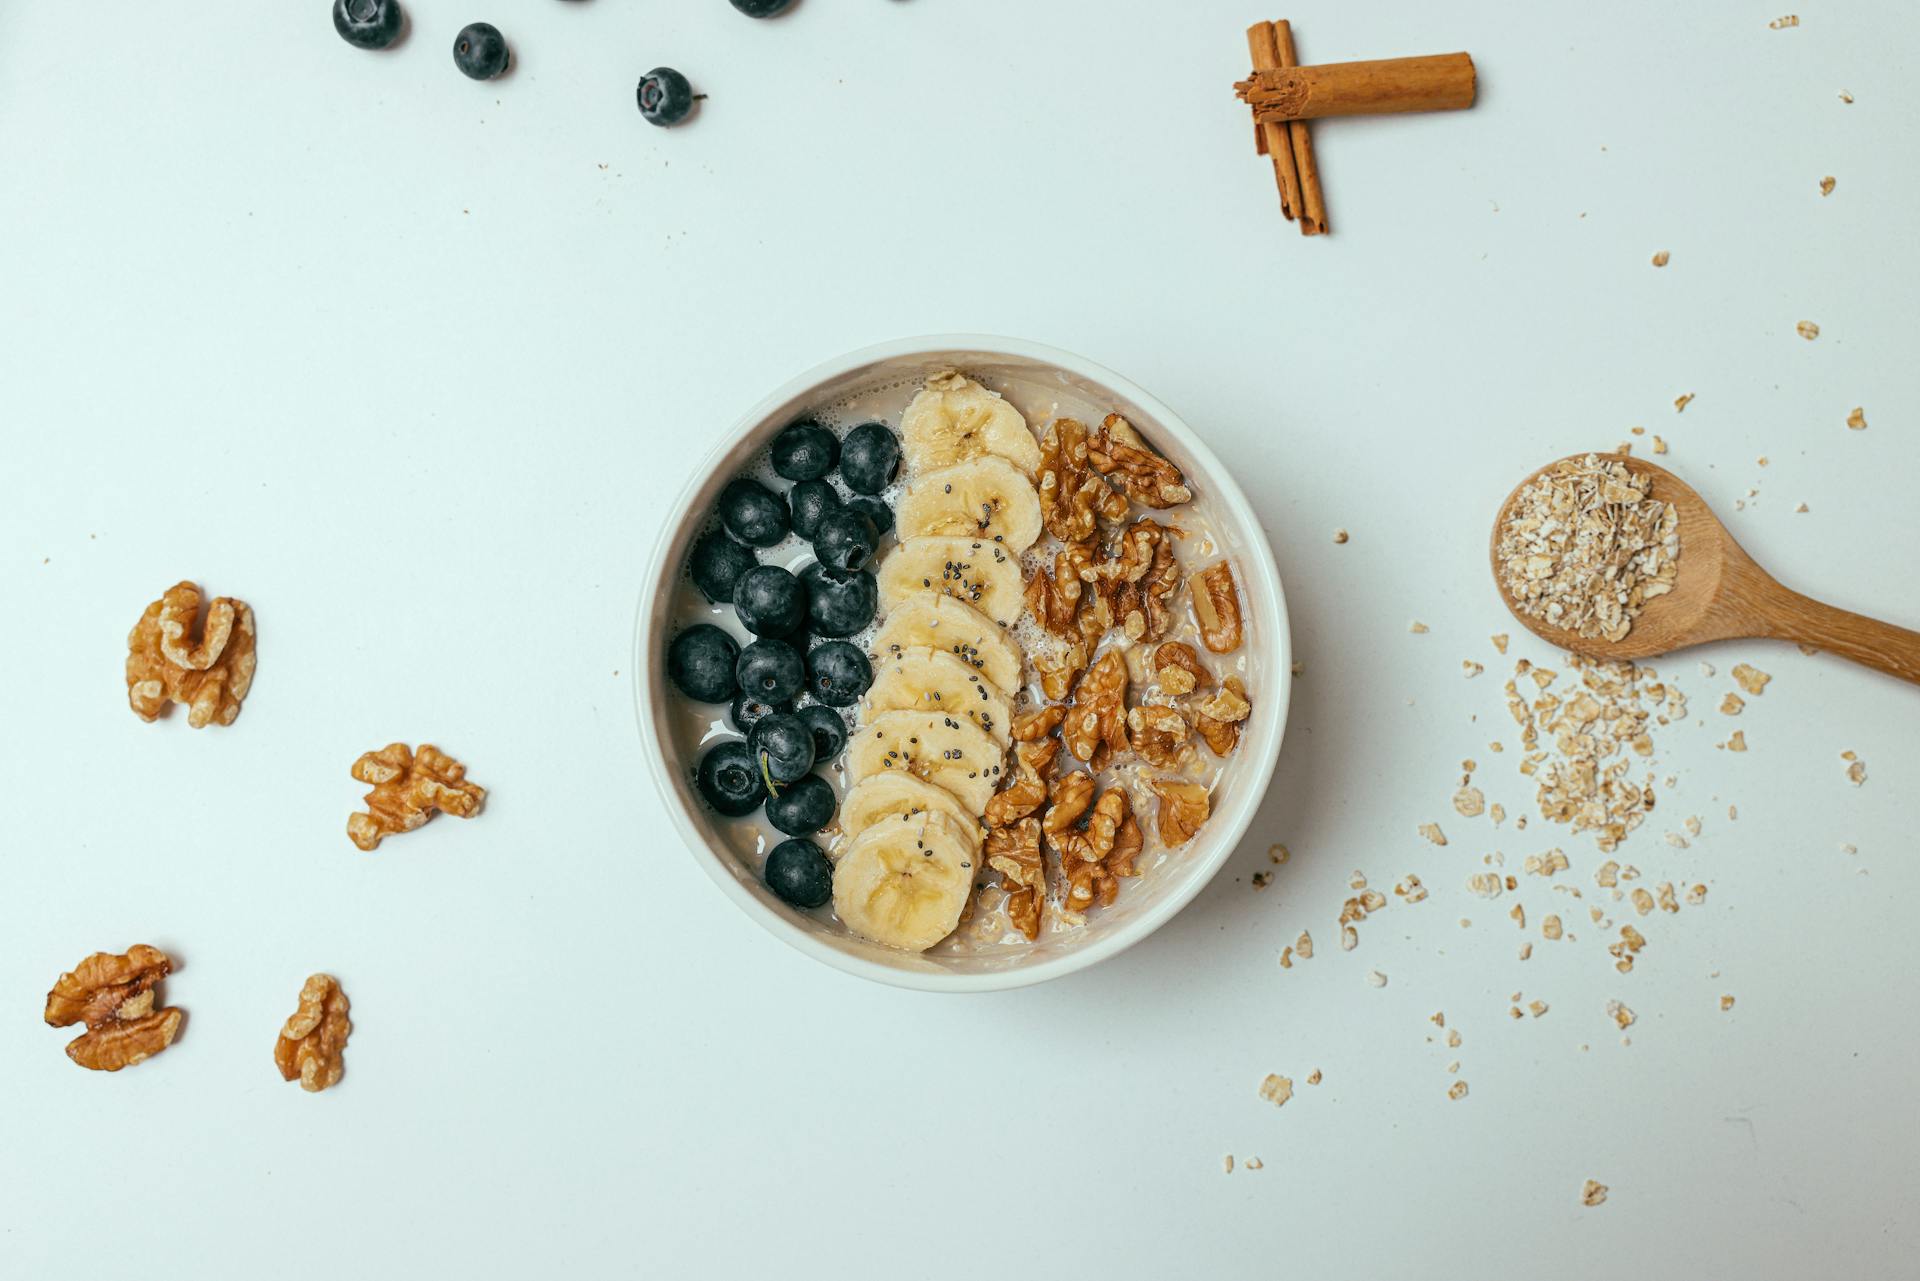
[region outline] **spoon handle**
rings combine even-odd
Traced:
[[[1782,587],[1780,607],[1773,611],[1774,635],[1835,654],[1915,684],[1920,684],[1920,633],[1825,604]]]

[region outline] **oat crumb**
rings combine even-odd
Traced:
[[[1440,828],[1436,823],[1428,822],[1420,825],[1418,829],[1420,835],[1436,846],[1445,846],[1448,842]]]
[[[1657,268],[1665,267],[1670,260],[1670,254],[1665,249],[1654,253],[1651,260],[1653,266]]]
[[[1452,1100],[1458,1100],[1466,1096],[1468,1092],[1468,1084],[1463,1080],[1457,1080],[1447,1089],[1447,1096]]]
[[[1410,622],[1409,631],[1414,634],[1426,634],[1430,630],[1426,624],[1417,620]]]
[[[1332,541],[1338,545],[1345,545],[1349,540],[1349,532],[1343,528],[1335,530],[1332,537]]]
[[[1635,1022],[1637,1017],[1631,1009],[1617,1000],[1609,1000],[1606,1004],[1606,1013],[1623,1031]]]
[[[1796,325],[1796,330],[1802,338],[1811,341],[1819,337],[1820,329],[1816,323],[1808,320],[1801,320]]]
[[[1244,1168],[1251,1170],[1258,1170],[1264,1168],[1262,1160],[1256,1156],[1247,1158],[1244,1164]]]
[[[1260,1098],[1271,1103],[1276,1107],[1282,1106],[1292,1097],[1293,1085],[1292,1079],[1276,1074],[1268,1074],[1261,1083],[1258,1092]]]
[[[1731,994],[1721,995],[1719,1003],[1721,1011],[1730,1011],[1735,1006],[1735,999]]]
[[[1474,678],[1484,673],[1484,665],[1471,660],[1463,660],[1462,664],[1464,677],[1468,679]]]
[[[1819,183],[1819,189],[1822,196],[1830,196],[1836,187],[1836,179],[1830,175],[1822,178]]]
[[[1505,633],[1491,635],[1491,641],[1498,653],[1503,655],[1507,653],[1510,637]]]
[[[1532,1017],[1538,1018],[1545,1014],[1550,1008],[1548,1004],[1539,1000],[1534,1000],[1528,1003],[1528,1009]]]
[[[1744,710],[1745,702],[1736,694],[1729,692],[1725,695],[1719,709],[1721,713],[1729,716],[1738,715]]]
[[[1316,1068],[1309,1075],[1306,1079],[1306,1084],[1311,1085],[1317,1085],[1321,1083],[1322,1079],[1322,1075],[1321,1070]]]
[[[1695,393],[1685,393],[1675,399],[1674,406],[1677,412],[1683,412],[1686,407],[1695,397]]]
[[[1858,431],[1866,429],[1867,425],[1863,407],[1855,407],[1848,415],[1846,422],[1849,429]]]
[[[1590,1207],[1601,1205],[1606,1201],[1610,1188],[1592,1179],[1587,1179],[1584,1183],[1581,1193],[1581,1200],[1583,1205]]]
[[[1234,1160],[1233,1155],[1229,1154],[1224,1157],[1224,1172],[1229,1175],[1233,1172],[1234,1166]]]
[[[1799,16],[1790,14],[1774,19],[1768,24],[1770,28],[1776,30],[1794,28],[1800,25]]]
[[[1855,786],[1860,786],[1866,781],[1867,773],[1864,761],[1853,758],[1853,754],[1849,752],[1845,757],[1851,761],[1846,770],[1847,779]]]

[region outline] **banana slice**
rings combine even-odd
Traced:
[[[999,784],[1004,754],[998,743],[968,720],[946,714],[911,711],[884,711],[852,731],[846,758],[847,777],[854,782],[885,773],[901,772],[951,792],[968,814],[981,815]]]
[[[978,821],[962,807],[952,793],[895,769],[866,778],[852,787],[841,802],[838,819],[843,839],[842,847],[881,822],[909,823],[925,813],[943,814],[952,819],[968,838],[970,846],[977,852],[983,842]]]
[[[895,511],[898,537],[949,536],[978,538],[1004,546],[1016,555],[1030,548],[1042,533],[1042,515],[1036,488],[1018,468],[999,457],[985,457],[914,475]]]
[[[984,731],[1005,750],[1010,744],[1011,703],[998,687],[954,655],[930,648],[911,648],[882,659],[875,667],[874,681],[862,704],[865,719],[890,711],[938,712],[962,717]]]
[[[1041,459],[1039,446],[1021,413],[1002,397],[961,374],[951,371],[932,377],[910,403],[902,419],[903,452],[909,472],[920,472],[992,454],[1005,458],[1030,476],[1038,470]]]
[[[886,612],[915,593],[936,591],[968,604],[1002,625],[1014,623],[1024,608],[1024,584],[1018,556],[999,544],[974,538],[921,537],[903,539],[883,560],[877,573],[881,607]]]
[[[990,680],[1005,695],[1022,687],[1022,653],[995,622],[972,607],[952,597],[929,589],[919,592],[891,605],[870,649],[878,664],[909,649],[927,647],[953,654]]]
[[[833,870],[833,905],[838,918],[854,933],[885,946],[921,953],[954,931],[972,890],[976,852],[954,821],[942,813],[925,812],[909,823],[889,822],[868,829],[850,845]]]

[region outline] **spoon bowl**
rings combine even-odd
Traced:
[[[1596,660],[1638,660],[1713,641],[1755,638],[1782,639],[1825,650],[1920,685],[1920,633],[1829,606],[1786,588],[1755,563],[1697,492],[1669,470],[1623,453],[1598,454],[1603,462],[1618,462],[1651,481],[1650,497],[1673,506],[1678,516],[1680,548],[1672,590],[1645,603],[1626,635],[1617,641],[1584,636],[1527,614],[1509,591],[1500,572],[1499,539],[1523,491],[1545,471],[1588,456],[1565,458],[1528,476],[1504,501],[1495,519],[1489,552],[1495,583],[1510,611],[1531,632],[1559,648]]]

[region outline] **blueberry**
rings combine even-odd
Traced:
[[[740,478],[729,483],[720,495],[718,507],[723,524],[736,539],[753,547],[770,547],[785,539],[789,528],[788,506],[776,494],[753,480]]]
[[[753,811],[765,798],[765,787],[746,744],[740,741],[727,741],[709,750],[699,763],[695,784],[705,800],[718,812],[729,817],[740,817]]]
[[[756,19],[776,16],[790,7],[794,0],[731,0],[734,7],[740,12]]]
[[[736,690],[736,669],[741,650],[734,638],[718,627],[710,624],[697,624],[679,633],[671,642],[667,657],[667,669],[670,680],[688,698],[705,703],[725,703],[732,698]]]
[[[877,582],[872,574],[863,570],[844,571],[814,563],[803,570],[800,579],[807,591],[809,618],[813,631],[828,637],[844,637],[859,631],[873,621],[878,609]]]
[[[785,640],[764,638],[755,641],[740,651],[734,672],[739,688],[756,694],[770,702],[787,702],[798,695],[804,683],[805,675],[804,664],[799,652]]]
[[[799,579],[782,567],[771,565],[758,565],[741,575],[735,586],[733,601],[741,621],[748,630],[760,636],[787,637],[805,624],[807,607],[806,590]]]
[[[816,763],[828,763],[837,759],[845,749],[848,739],[848,732],[845,721],[840,714],[829,707],[815,704],[800,709],[796,714],[808,727],[812,735]]]
[[[455,39],[453,55],[456,66],[464,74],[473,80],[486,80],[498,77],[508,69],[509,51],[503,36],[497,28],[487,23],[473,23],[463,28]]]
[[[877,497],[862,494],[857,495],[846,501],[844,505],[847,510],[858,512],[868,517],[872,522],[877,534],[883,536],[894,526],[894,513],[886,503]]]
[[[882,423],[872,422],[855,427],[842,442],[840,460],[841,475],[851,489],[860,494],[878,494],[891,483],[898,469],[900,458],[900,447],[892,431]]]
[[[832,707],[850,707],[871,687],[873,678],[871,664],[859,647],[845,641],[835,640],[822,644],[807,655],[808,690],[818,701]]]
[[[767,701],[752,693],[742,692],[735,696],[730,705],[728,715],[730,723],[742,734],[748,734],[758,721],[771,714],[792,712],[791,703]]]
[[[783,429],[773,440],[771,446],[771,462],[777,475],[795,481],[816,480],[824,477],[832,470],[837,458],[839,445],[831,431],[812,420],[800,420]]]
[[[787,498],[791,514],[791,529],[803,538],[811,540],[822,517],[840,509],[841,503],[838,493],[828,481],[817,479],[799,481],[788,491]]]
[[[814,763],[814,748],[811,730],[801,718],[791,713],[778,713],[762,719],[748,736],[747,743],[757,768],[762,771],[771,794],[778,795],[785,785],[796,782],[810,771]]]
[[[832,896],[833,866],[816,844],[808,839],[795,838],[781,842],[770,851],[763,872],[764,882],[773,893],[785,903],[804,910],[824,906]]]
[[[823,516],[819,521],[812,541],[815,554],[819,562],[831,568],[849,570],[860,568],[872,557],[877,548],[878,534],[872,521],[866,516],[856,511],[844,509]]]
[[[708,600],[715,604],[731,603],[734,598],[737,581],[758,563],[754,553],[717,529],[701,537],[694,545],[689,556],[689,570],[694,583]]]
[[[644,119],[655,125],[665,127],[679,123],[691,112],[694,96],[689,82],[683,74],[669,67],[658,67],[647,73],[638,82],[636,96],[639,109]]]
[[[836,806],[832,787],[817,774],[809,774],[767,800],[765,810],[768,823],[789,836],[805,836],[824,828],[832,819]]]
[[[403,14],[398,0],[334,0],[332,11],[333,24],[341,37],[356,47],[375,50],[387,48],[399,38],[403,23]]]

